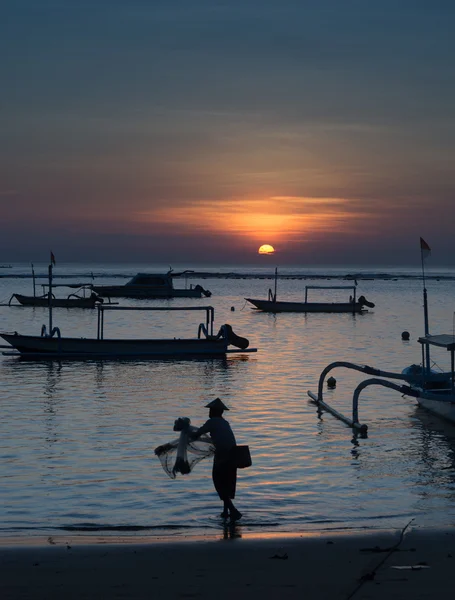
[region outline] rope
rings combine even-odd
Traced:
[[[242,308],[240,309],[242,312],[247,304],[247,301],[246,299]]]
[[[382,550],[387,553],[384,558],[379,562],[373,570],[367,573],[360,578],[359,583],[355,589],[346,597],[346,600],[351,600],[364,584],[365,582],[370,581],[374,579],[379,568],[385,563],[392,553],[396,551],[402,542],[404,538],[404,534],[406,530],[410,525],[414,519],[413,517],[401,531],[399,539],[397,543],[389,548]]]

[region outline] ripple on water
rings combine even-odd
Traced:
[[[210,462],[202,461],[190,476],[170,481],[152,452],[156,446],[175,437],[172,428],[175,417],[189,416],[196,425],[207,419],[206,401],[220,395],[232,410],[227,414],[239,442],[250,444],[254,466],[239,473],[237,501],[244,515],[240,528],[245,532],[259,528],[292,531],[315,528],[402,527],[414,516],[424,525],[445,526],[455,518],[455,429],[415,407],[414,401],[384,389],[367,388],[360,397],[360,420],[370,425],[367,439],[355,437],[349,429],[326,413],[321,415],[307,397],[307,389],[316,390],[320,371],[333,360],[345,360],[395,371],[420,360],[420,350],[414,341],[422,330],[420,281],[363,281],[361,291],[377,305],[368,315],[266,315],[242,307],[244,296],[265,295],[267,287],[262,280],[208,281],[218,324],[229,321],[240,335],[248,335],[259,353],[225,360],[187,361],[162,361],[26,363],[2,356],[0,374],[2,382],[0,436],[1,480],[0,493],[1,533],[49,531],[158,532],[178,532],[223,529],[218,517],[221,505],[212,488]],[[431,321],[435,331],[445,331],[452,322],[452,292],[447,282],[440,282],[432,293]],[[337,388],[325,392],[329,402],[349,415],[353,391],[362,378],[358,373],[336,370]],[[4,329],[32,332],[40,330],[46,312],[2,309]],[[94,313],[55,312],[56,323],[67,333],[86,336],[96,330]],[[144,318],[132,323],[123,313],[108,323],[111,335],[141,335],[150,327]],[[155,325],[158,331],[195,335],[194,323],[161,314]],[[302,281],[287,281],[280,286],[282,295],[302,294]],[[411,343],[403,343],[399,336],[404,329],[411,331]]]

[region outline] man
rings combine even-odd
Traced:
[[[215,448],[215,454],[212,474],[214,486],[220,498],[224,504],[224,508],[221,517],[225,519],[238,520],[243,516],[235,507],[232,501],[235,497],[237,473],[237,469],[235,459],[235,454],[236,440],[228,421],[223,418],[223,412],[230,409],[218,398],[217,398],[205,406],[209,409],[209,418],[204,425],[197,430],[191,437],[196,439],[205,433],[209,433]]]

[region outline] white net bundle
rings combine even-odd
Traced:
[[[189,418],[185,417],[175,420],[173,431],[180,431],[180,436],[175,440],[157,447],[154,452],[159,458],[163,468],[170,478],[175,479],[178,474],[184,475],[189,474],[197,463],[203,459],[211,456],[215,453],[215,448],[209,435],[204,434],[195,440],[191,440],[191,434],[197,431],[198,427],[193,427]]]

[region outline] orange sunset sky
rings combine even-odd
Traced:
[[[94,261],[196,264],[270,264],[270,258],[257,255],[260,244],[273,244],[280,265],[344,265],[419,264],[418,237],[426,238],[438,264],[455,264],[455,243],[452,233],[455,210],[455,87],[453,76],[455,10],[451,2],[424,3],[399,0],[376,3],[332,0],[296,2],[234,1],[226,3],[134,0],[89,2],[23,0],[3,8],[0,42],[6,61],[2,61],[0,199],[3,228],[0,240],[0,262],[46,260],[51,247],[60,261]]]

